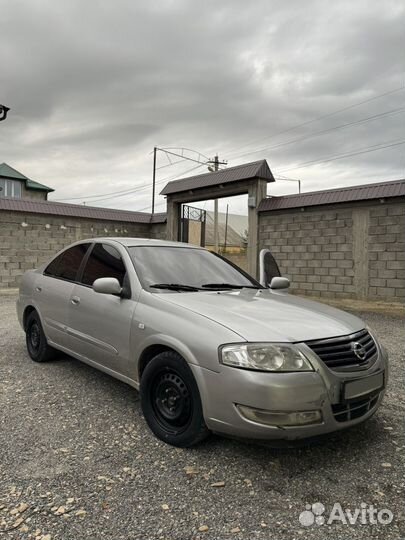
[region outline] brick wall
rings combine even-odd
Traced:
[[[259,215],[259,241],[260,249],[269,247],[278,262],[282,273],[291,280],[291,290],[298,294],[339,298],[359,298],[381,300],[405,301],[405,202],[388,204],[375,204],[353,203],[349,205],[332,205],[327,207],[307,208],[303,211],[297,209],[273,212],[264,212]]]
[[[38,267],[49,259],[58,251],[71,243],[81,239],[106,236],[148,237],[160,237],[165,229],[165,224],[150,224],[106,221],[101,222],[93,219],[69,218],[36,214],[26,214],[19,212],[0,211],[0,288],[18,287],[19,278],[26,270]]]

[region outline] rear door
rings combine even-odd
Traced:
[[[92,289],[92,285],[96,279],[103,277],[115,277],[121,285],[129,287],[129,281],[126,265],[118,248],[107,242],[94,244],[92,249],[83,269],[79,284],[74,285],[69,305],[69,323],[70,345],[71,349],[85,360],[89,360],[117,373],[126,375],[128,371],[129,347],[131,323],[136,304],[134,300],[113,295],[97,293]]]
[[[67,332],[69,303],[77,277],[90,243],[82,243],[69,248],[64,251],[54,259],[45,269],[42,275],[39,275],[36,281],[33,296],[41,318],[45,334],[50,343],[63,347],[68,347],[68,337]]]

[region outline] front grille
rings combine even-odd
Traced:
[[[312,349],[326,365],[329,368],[335,371],[350,371],[364,369],[368,368],[376,357],[377,352],[377,348],[375,343],[368,331],[365,329],[350,335],[327,339],[306,342],[306,345]],[[359,356],[355,354],[355,349],[358,349]]]
[[[375,394],[362,399],[348,402],[343,404],[338,404],[332,405],[332,411],[336,421],[341,422],[345,422],[359,418],[366,414],[370,410],[377,404],[379,393]]]

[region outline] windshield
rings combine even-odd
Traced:
[[[237,268],[221,257],[206,250],[182,247],[156,246],[138,246],[127,248],[130,254],[142,286],[156,292],[163,292],[155,285],[167,285],[161,289],[180,290],[190,288],[189,290],[212,289],[226,289],[248,287],[253,288],[261,288],[260,284],[241,270]]]

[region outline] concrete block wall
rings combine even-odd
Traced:
[[[368,270],[369,274],[369,297],[374,298],[384,297],[405,300],[405,204],[402,205],[382,206],[370,209],[368,236],[369,254]]]
[[[166,223],[153,223],[150,227],[150,238],[162,240],[166,240]]]
[[[247,254],[245,253],[222,253],[222,256],[229,260],[247,272],[248,271],[248,267]]]
[[[57,252],[74,241],[94,237],[116,236],[139,237],[150,237],[154,234],[160,234],[159,229],[160,224],[148,225],[150,224],[106,221],[99,221],[91,219],[73,218],[65,218],[61,216],[51,216],[40,214],[28,214],[17,212],[0,211],[0,289],[18,287],[20,277],[26,270],[36,268],[48,260]]]
[[[358,203],[320,207],[272,212],[259,213],[259,248],[269,248],[275,256],[282,273],[291,280],[291,291],[297,294],[334,298],[350,298],[401,301],[405,301],[405,202],[394,204],[383,204],[374,202],[370,204]]]

